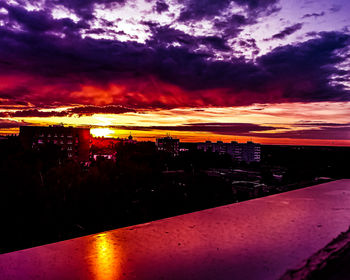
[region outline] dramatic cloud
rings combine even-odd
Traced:
[[[112,0],[94,1],[66,0],[62,1],[52,0],[42,1],[12,0],[0,2],[0,108],[8,118],[35,117],[48,118],[52,117],[89,116],[96,114],[121,114],[134,111],[182,108],[207,108],[248,106],[254,104],[329,102],[350,102],[349,49],[350,35],[346,27],[349,23],[347,10],[350,5],[341,0],[341,6],[335,7],[323,0],[324,12],[313,1],[304,6],[294,3],[287,8],[285,1],[271,0],[207,0],[203,1],[187,0]],[[322,17],[323,20],[308,20],[304,23],[294,23],[297,13],[305,19]],[[220,129],[238,131],[237,127],[226,128],[223,124]],[[205,124],[204,131],[217,129]],[[57,110],[60,106],[72,109]],[[327,11],[338,9],[336,14]],[[191,129],[185,125],[183,129]]]
[[[80,21],[77,23],[68,18],[59,19],[57,20],[53,19],[51,15],[46,13],[45,11],[29,11],[19,6],[12,6],[4,4],[0,5],[7,10],[9,14],[10,24],[19,24],[23,30],[30,32],[38,32],[38,33],[51,31],[52,32],[64,32],[70,34],[77,33],[80,29],[90,27],[82,21]]]
[[[80,116],[90,116],[94,114],[121,114],[129,112],[137,112],[133,109],[127,108],[120,106],[115,106],[111,105],[109,106],[81,106],[61,111],[44,111],[36,109],[21,110],[15,111],[8,111],[0,112],[0,117],[10,117],[14,118],[27,117],[41,117],[45,118],[50,117],[59,117],[70,116],[76,114]]]
[[[217,15],[219,15],[225,10],[233,3],[240,6],[244,7],[249,14],[257,16],[260,13],[264,12],[265,14],[269,14],[277,10],[278,10],[277,4],[279,0],[205,0],[201,1],[191,0],[178,0],[185,6],[181,11],[179,19],[181,21],[193,20],[210,19]]]
[[[160,13],[167,11],[168,11],[169,5],[164,2],[165,1],[160,0],[156,2],[156,7],[155,7],[157,12]]]
[[[87,115],[98,114],[121,114],[129,112],[131,112],[135,113],[136,111],[133,109],[128,108],[120,106],[115,106],[112,105],[108,106],[84,106],[72,108],[66,111],[69,114]]]
[[[283,86],[283,96],[289,100],[312,101],[324,101],[328,100],[341,101],[349,100],[349,93],[344,86],[332,84],[332,76],[336,75],[342,77],[347,75],[346,71],[337,68],[336,65],[345,59],[338,55],[335,51],[345,48],[349,41],[349,35],[337,33],[322,33],[320,39],[314,39],[295,46],[287,46],[278,48],[259,59],[260,64],[265,66],[265,69],[273,75],[275,79],[280,81]]]
[[[302,28],[303,24],[304,23],[298,23],[291,26],[286,27],[286,28],[279,32],[275,34],[269,39],[267,40],[278,39],[283,39],[288,36],[296,32]]]
[[[195,53],[190,50],[199,41],[218,49],[224,50],[228,49],[224,41],[217,37],[203,37],[195,38],[177,30],[164,28],[156,33],[155,39],[150,43],[152,47],[134,42],[119,42],[107,40],[72,38],[68,41],[51,35],[38,35],[34,33],[11,32],[0,28],[0,56],[7,64],[0,69],[0,75],[9,81],[0,87],[0,95],[39,104],[39,100],[47,103],[54,102],[62,104],[78,103],[87,104],[94,101],[94,97],[104,99],[94,104],[109,104],[124,105],[128,107],[155,106],[186,106],[189,99],[194,101],[188,106],[203,105],[208,101],[208,105],[243,105],[265,101],[284,102],[289,100],[298,101],[346,100],[349,96],[345,89],[330,85],[330,79],[335,75],[341,78],[345,74],[336,68],[336,64],[345,60],[334,51],[345,49],[349,41],[349,35],[334,32],[320,33],[319,38],[295,45],[290,45],[276,49],[258,59],[256,63],[241,60],[223,61],[210,60],[211,54],[207,52]],[[178,47],[164,46],[164,41],[171,42],[175,41],[182,45]]]

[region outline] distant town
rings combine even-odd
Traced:
[[[38,126],[24,126],[20,127],[19,139],[21,144],[24,149],[31,149],[38,150],[44,145],[56,145],[60,147],[61,151],[66,152],[67,158],[86,163],[101,157],[115,161],[117,156],[116,150],[118,145],[131,144],[137,144],[138,142],[131,135],[127,138],[119,138],[91,137],[89,128],[64,127],[63,125],[53,125],[48,127]],[[260,162],[261,158],[260,152],[261,150],[260,145],[249,141],[246,143],[240,143],[233,141],[230,143],[226,143],[219,141],[213,144],[210,140],[205,142],[196,144],[196,149],[206,152],[213,152],[222,155],[226,154],[231,156],[233,160],[248,162]],[[157,138],[155,143],[157,150],[165,152],[174,156],[178,156],[180,152],[186,152],[190,150],[185,148],[180,148],[180,140],[167,135],[167,137]]]
[[[31,247],[42,244],[149,221],[287,191],[341,178],[349,178],[350,172],[348,162],[350,147],[280,146],[263,145],[249,141],[245,143],[215,141],[217,142],[187,143],[168,135],[152,141],[137,141],[131,134],[126,138],[91,137],[89,128],[65,127],[61,125],[46,126],[21,126],[19,135],[0,138],[1,210],[5,213],[12,213],[3,219],[2,223],[7,230],[0,246],[0,251],[4,252]]]

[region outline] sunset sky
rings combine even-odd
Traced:
[[[91,126],[93,135],[125,138],[130,132],[139,140],[153,140],[168,133],[185,141],[221,140],[242,142],[249,140],[265,144],[350,145],[350,1],[345,0],[101,0],[0,0],[0,134],[18,133],[19,126],[59,124],[78,126]]]

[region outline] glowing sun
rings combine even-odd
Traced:
[[[90,130],[92,135],[95,137],[112,137],[113,133],[114,135],[114,130],[113,130],[109,128],[94,128]]]

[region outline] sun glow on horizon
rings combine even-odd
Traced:
[[[113,137],[114,133],[115,135],[115,131],[116,130],[112,129],[106,127],[102,127],[104,128],[92,128],[90,131],[91,135],[95,137]]]

